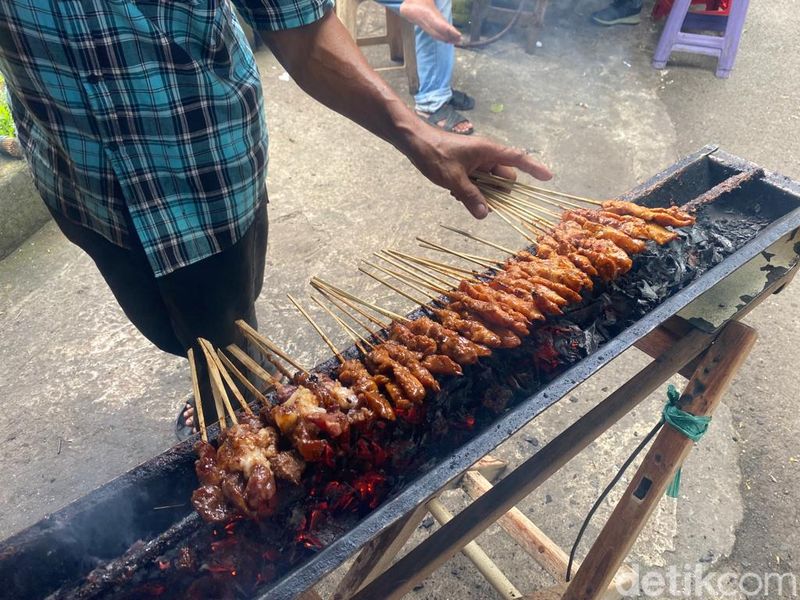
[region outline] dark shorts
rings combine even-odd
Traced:
[[[243,237],[230,247],[212,256],[158,278],[154,276],[141,244],[129,249],[115,245],[96,232],[71,222],[58,213],[51,211],[57,224],[68,239],[88,253],[95,263],[126,315],[142,334],[162,350],[183,357],[198,337],[207,338],[218,348],[242,341],[234,324],[237,319],[243,319],[256,328],[255,301],[262,289],[268,233],[267,199],[265,194],[252,224]]]

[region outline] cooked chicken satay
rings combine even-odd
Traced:
[[[412,351],[417,352],[423,356],[422,365],[435,375],[462,375],[461,369],[451,356],[439,352],[440,346],[437,341],[426,335],[420,335],[413,332],[403,324],[393,322],[390,332],[390,340],[395,341]]]
[[[476,315],[478,319],[487,325],[492,324],[514,331],[517,335],[529,335],[529,330],[525,325],[517,320],[501,307],[493,303],[477,300],[462,292],[453,291],[448,293],[448,297],[455,302],[459,302],[465,306]]]
[[[630,254],[635,254],[645,250],[646,245],[642,240],[638,240],[617,229],[590,221],[584,218],[575,216],[571,219],[580,224],[582,228],[588,231],[596,237],[610,240],[626,252]]]
[[[413,403],[405,397],[400,387],[393,382],[387,375],[378,374],[373,376],[373,381],[380,387],[384,389],[389,396],[393,407],[396,409],[407,409],[414,405]]]
[[[513,259],[506,264],[504,270],[513,274],[519,271],[531,276],[539,276],[566,285],[578,293],[582,288],[592,289],[591,275],[583,270],[566,257],[557,254],[552,248],[542,244],[539,249],[546,256],[542,258],[530,255],[526,256],[522,255],[518,261]],[[592,272],[596,275],[597,271],[592,268]]]
[[[630,215],[622,215],[606,211],[598,211],[581,209],[580,214],[590,220],[609,226],[617,228],[629,235],[638,239],[647,240],[651,240],[660,245],[664,245],[672,241],[678,237],[677,233],[666,228],[656,223],[649,223],[637,217]]]
[[[581,295],[565,285],[540,276],[533,276],[517,271],[513,272],[509,271],[505,271],[494,278],[498,281],[503,282],[508,282],[518,287],[532,292],[536,289],[535,285],[537,284],[545,286],[554,292],[567,303],[579,303],[582,299]]]
[[[397,322],[393,322],[390,331],[389,339],[396,341],[406,347],[413,351],[422,353],[425,356],[437,353],[438,346],[435,340],[425,335],[419,335],[412,332],[409,328],[402,324]]]
[[[419,380],[413,375],[409,369],[392,358],[386,348],[380,345],[367,354],[366,361],[368,366],[373,372],[385,375],[391,374],[395,383],[403,390],[404,396],[414,403],[421,403],[424,399],[426,395],[425,388]]]
[[[459,290],[466,293],[475,299],[498,304],[510,315],[526,327],[533,321],[545,319],[542,314],[532,301],[528,301],[485,284],[479,283],[469,283],[463,280],[459,286]]]
[[[655,208],[646,207],[629,202],[617,200],[607,200],[602,203],[602,208],[606,211],[619,214],[636,216],[648,222],[653,222],[663,226],[684,227],[695,223],[695,217],[677,207],[673,206],[666,208],[659,207]]]
[[[448,329],[426,317],[421,317],[411,322],[408,329],[419,335],[426,335],[437,341],[439,353],[448,356],[461,365],[474,364],[480,356],[487,356],[492,353],[488,348],[475,343]]]
[[[440,386],[433,376],[421,363],[422,356],[395,342],[388,341],[381,344],[380,347],[387,351],[389,356],[408,369],[420,382],[426,389],[435,392],[440,391]]]
[[[459,315],[462,319],[472,321],[487,329],[501,339],[501,348],[511,348],[518,347],[522,342],[519,336],[509,329],[493,323],[486,322],[482,320],[480,314],[473,312],[463,302],[451,302],[448,306],[448,308]]]
[[[448,309],[432,309],[433,313],[442,324],[446,328],[456,331],[468,339],[474,342],[490,348],[498,348],[503,347],[503,341],[499,336],[483,325],[478,321],[461,317],[458,313]]]
[[[459,376],[463,374],[461,366],[450,357],[442,354],[433,354],[424,357],[421,364],[434,375],[451,376]]]
[[[395,420],[395,414],[390,403],[380,392],[377,385],[364,365],[359,360],[346,360],[339,368],[338,378],[345,385],[350,386],[361,402],[381,417],[388,420]]]

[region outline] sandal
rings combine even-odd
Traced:
[[[449,132],[464,135],[471,135],[474,131],[471,122],[469,129],[462,131],[456,131],[455,127],[462,123],[469,123],[469,120],[454,109],[452,105],[446,103],[432,113],[417,112],[419,116],[430,124],[443,130]]]
[[[183,442],[198,432],[197,431],[194,426],[188,426],[185,424],[184,413],[187,408],[195,408],[194,399],[192,398],[187,400],[181,408],[178,414],[175,425],[175,430],[176,436],[179,442]]]
[[[452,96],[449,103],[454,109],[464,111],[472,110],[475,106],[475,102],[474,98],[461,91],[453,89],[452,92]]]

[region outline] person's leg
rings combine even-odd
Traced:
[[[415,33],[415,43],[420,87],[415,97],[415,104],[418,112],[433,113],[449,101],[452,96],[452,77],[455,60],[455,50],[453,45],[437,41],[417,26]],[[452,0],[436,0],[437,8],[448,22],[452,22]]]
[[[397,2],[397,10],[401,16],[424,31],[433,38],[444,43],[455,44],[460,42],[461,34],[457,28],[453,26],[449,13],[442,11],[435,0],[403,0],[402,3]]]
[[[640,23],[640,14],[642,10],[643,0],[614,0],[611,4],[603,9],[592,13],[591,18],[592,22],[599,25],[609,26],[623,24],[634,25]]]
[[[114,244],[96,232],[72,222],[59,213],[51,210],[54,220],[69,241],[77,245],[91,257],[125,314],[132,323],[145,337],[162,350],[169,353],[185,356],[185,348],[173,331],[171,319],[141,244],[134,240],[134,246],[130,249],[123,248]]]

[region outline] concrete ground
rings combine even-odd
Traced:
[[[587,24],[588,14],[602,5],[603,0],[580,0],[551,7],[536,56],[526,55],[511,37],[478,52],[459,51],[454,85],[476,96],[478,106],[470,115],[480,133],[527,149],[554,169],[558,188],[596,197],[620,193],[706,143],[717,142],[726,150],[800,179],[800,94],[793,74],[800,70],[798,1],[752,3],[734,75],[727,81],[713,77],[714,60],[681,55],[660,73],[648,66],[661,27],[646,20],[636,28],[599,29]],[[89,259],[68,243],[51,222],[0,263],[0,468],[6,477],[0,491],[0,537],[5,537],[172,445],[175,412],[190,387],[184,362],[158,352],[129,325]],[[271,131],[270,194],[271,235],[265,289],[257,306],[262,329],[308,366],[326,355],[326,349],[284,297],[287,291],[305,297],[309,276],[324,275],[389,306],[409,307],[355,274],[360,259],[383,247],[412,248],[415,234],[463,243],[437,227],[438,222],[460,225],[507,244],[519,244],[514,234],[492,217],[478,225],[442,191],[427,183],[391,148],[302,94],[268,53],[259,54]],[[686,468],[680,501],[664,500],[629,561],[642,569],[699,566],[716,574],[800,573],[800,451],[794,442],[800,425],[796,379],[798,284],[769,299],[746,320],[760,331],[760,339]],[[665,392],[661,390],[519,506],[554,539],[568,549],[587,510],[633,446],[656,420]],[[647,362],[632,349],[497,450],[496,454],[516,465]],[[494,594],[463,557],[457,556],[410,595],[419,599],[490,598]],[[492,527],[477,540],[524,592],[552,583],[500,530]],[[623,487],[601,508],[582,548],[584,552]],[[693,597],[745,596],[723,582],[721,592]],[[445,500],[453,511],[464,505],[464,497],[450,492]],[[393,85],[405,94],[405,77],[396,71],[388,76]],[[425,521],[414,537],[420,540],[437,526]],[[789,588],[781,595],[773,589],[763,597],[793,597]]]

